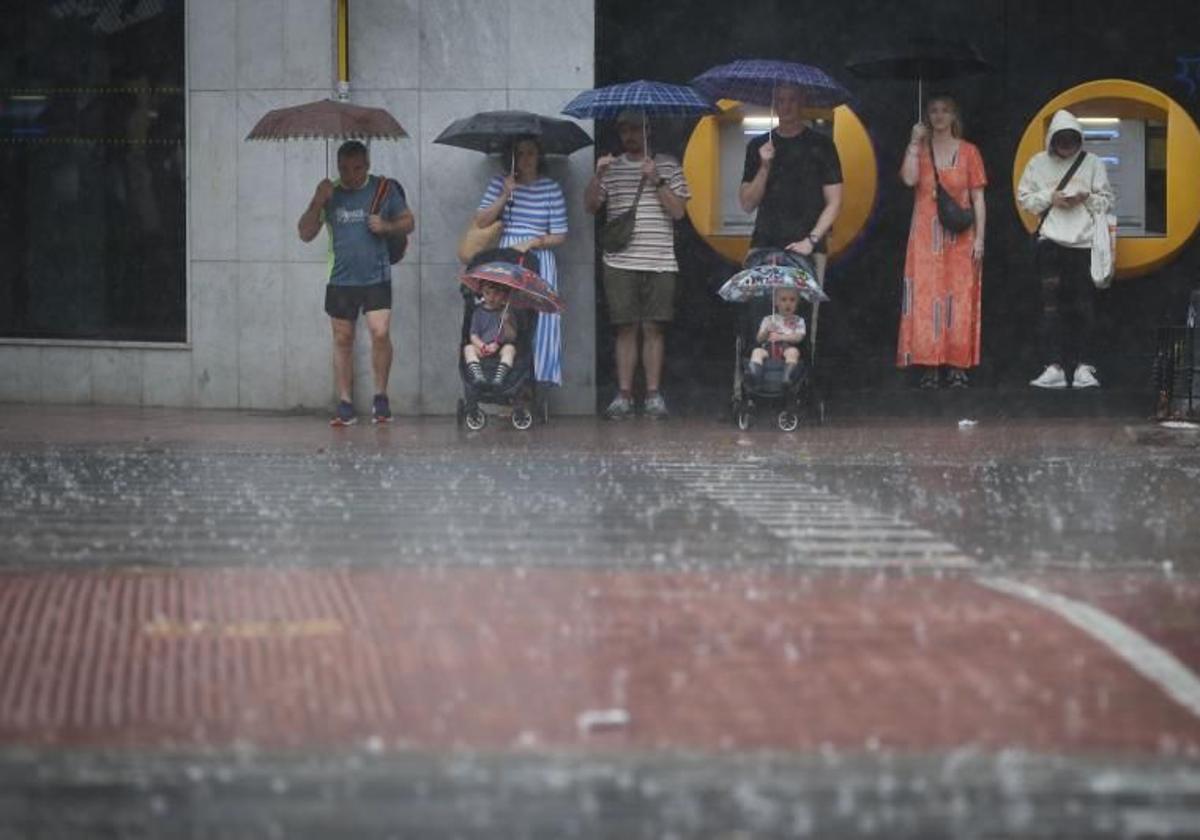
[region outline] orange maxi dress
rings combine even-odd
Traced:
[[[913,365],[973,368],[980,362],[982,268],[972,260],[974,228],[956,234],[943,229],[937,218],[932,162],[926,145],[919,158],[919,173],[905,262],[897,359],[898,368]],[[937,170],[942,185],[961,205],[968,206],[970,189],[986,187],[986,176],[980,152],[973,144],[960,140],[958,150],[950,166]]]

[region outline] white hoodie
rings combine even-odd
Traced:
[[[1089,197],[1082,203],[1069,208],[1051,207],[1051,196],[1076,157],[1062,158],[1050,151],[1051,139],[1058,131],[1073,130],[1084,136],[1081,124],[1069,111],[1059,110],[1054,114],[1045,138],[1046,151],[1036,153],[1026,166],[1019,183],[1017,193],[1018,201],[1025,210],[1039,216],[1050,208],[1039,235],[1066,247],[1090,249],[1092,241],[1093,217],[1106,215],[1113,206],[1114,196],[1103,161],[1089,152],[1064,189],[1064,193],[1086,193]]]

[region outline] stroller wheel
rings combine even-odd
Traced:
[[[533,416],[527,407],[518,407],[513,410],[511,417],[511,421],[513,425],[517,430],[522,431],[528,430],[533,425]]]
[[[779,429],[785,432],[793,432],[798,428],[799,422],[799,418],[797,414],[792,411],[785,410],[780,412],[777,418],[777,422]]]
[[[486,427],[487,423],[487,414],[481,409],[476,407],[465,414],[465,421],[467,428],[473,431],[479,431]]]
[[[736,421],[739,430],[746,431],[750,429],[754,421],[754,413],[746,409],[742,409],[737,412]]]

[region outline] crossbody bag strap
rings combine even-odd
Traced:
[[[1082,149],[1076,158],[1056,187],[1055,192],[1061,191],[1068,183],[1077,171],[1087,153]],[[1040,231],[1053,205],[1050,206],[1040,215],[1039,222],[1033,234],[1036,237]]]

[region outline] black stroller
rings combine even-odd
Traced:
[[[740,308],[735,346],[735,362],[731,409],[732,418],[740,430],[747,430],[753,426],[761,410],[774,416],[777,427],[784,432],[794,432],[804,418],[820,423],[824,421],[824,404],[813,387],[811,342],[815,336],[815,330],[799,344],[800,358],[790,377],[785,377],[786,365],[778,346],[770,347],[760,375],[756,377],[751,374],[749,363],[750,350],[759,345],[757,337],[758,327],[763,317],[773,313],[772,297],[756,293],[770,288],[764,285],[760,291],[750,285],[748,294],[737,296],[730,288],[749,271],[743,271],[736,275],[722,288],[720,295],[730,301],[746,301]],[[766,261],[774,258],[764,255],[760,264],[751,259],[751,268],[777,264],[783,268],[803,267],[809,273],[815,286],[815,272],[803,257],[784,254],[778,263]],[[815,325],[815,315],[820,302],[817,296],[806,313],[809,323]],[[811,293],[801,293],[802,299],[808,299]],[[742,285],[744,294],[748,288],[744,279]]]
[[[539,394],[534,377],[533,340],[537,324],[537,312],[527,309],[511,308],[506,315],[516,327],[517,337],[514,343],[516,352],[512,367],[501,384],[491,384],[500,360],[495,355],[480,361],[488,384],[480,386],[472,381],[462,354],[462,347],[469,342],[471,323],[476,308],[481,302],[474,292],[460,285],[464,303],[459,342],[457,346],[458,371],[463,384],[463,397],[458,400],[456,418],[458,426],[477,432],[484,429],[489,421],[484,405],[511,407],[511,422],[515,429],[523,431],[530,429],[536,417],[544,423],[548,422],[548,406],[543,394]],[[537,257],[508,249],[490,249],[473,259],[467,269],[492,261],[510,262],[537,271]]]

